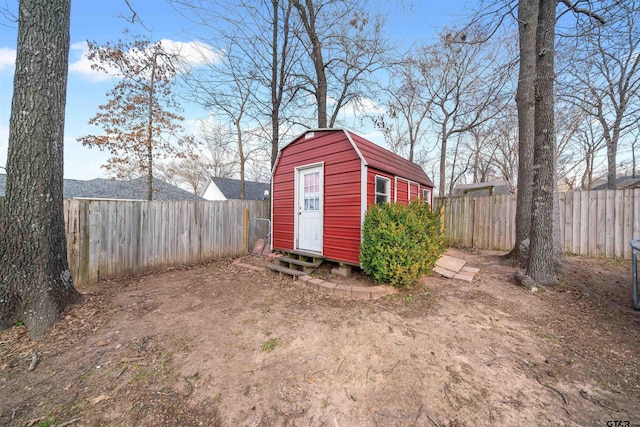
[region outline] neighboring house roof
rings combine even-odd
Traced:
[[[98,178],[90,180],[79,180],[65,179],[63,185],[63,198],[115,199],[128,200],[147,200],[147,177],[142,177],[131,180],[115,180]],[[158,179],[153,179],[153,200],[203,200],[201,197],[172,185]],[[4,196],[6,184],[6,175],[0,175],[0,196]]]
[[[621,176],[616,178],[616,183],[617,189],[623,189],[640,188],[640,177],[626,176]],[[608,189],[608,183],[605,178],[604,182],[597,182],[592,185],[592,190],[604,190]]]
[[[470,195],[479,196],[492,194],[497,195],[513,194],[515,190],[509,182],[504,180],[497,180],[495,181],[491,181],[468,184],[457,185],[453,191],[452,196],[457,196]]]
[[[406,159],[357,135],[346,130],[343,130],[351,139],[359,150],[368,166],[390,173],[399,177],[407,178],[413,181],[433,187],[433,183],[428,177],[421,166]]]
[[[236,179],[211,177],[211,182],[217,186],[218,188],[227,199],[240,199],[240,187],[241,181]],[[263,200],[269,198],[270,184],[251,181],[245,181],[245,200]],[[267,191],[267,196],[265,197],[265,191]]]

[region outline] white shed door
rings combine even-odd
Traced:
[[[308,168],[298,170],[297,189],[297,208],[298,224],[298,249],[308,251],[322,253],[323,243],[323,170],[322,166]]]

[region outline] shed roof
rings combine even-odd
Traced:
[[[237,179],[211,177],[211,180],[224,195],[228,199],[240,199],[240,185],[241,181]],[[245,181],[245,200],[261,200],[265,199],[265,191],[270,191],[270,184],[251,181]]]
[[[421,166],[406,159],[360,136],[345,130],[343,130],[356,146],[364,158],[365,162],[370,166],[383,171],[391,173],[399,177],[403,177],[427,186],[434,187],[433,183],[426,174]]]
[[[369,166],[380,170],[421,184],[433,188],[433,183],[420,166],[356,134],[345,129],[333,128],[327,129],[309,129],[302,134],[295,138],[288,144],[280,150],[279,157],[281,152],[294,142],[299,140],[309,133],[320,132],[333,133],[338,132],[343,133],[352,144],[361,159]]]
[[[115,180],[98,178],[90,180],[82,180],[64,179],[63,184],[63,198],[84,198],[107,199],[140,200],[147,200],[147,177],[142,177],[131,180]],[[153,200],[203,200],[201,197],[160,180],[154,178],[153,183]],[[6,180],[6,175],[0,173],[0,196],[5,196]]]
[[[628,176],[617,176],[616,179],[616,183],[617,189],[623,189],[640,188],[640,177]],[[603,181],[597,180],[592,186],[592,190],[608,190],[608,183],[606,179],[601,180]]]
[[[478,196],[490,194],[489,190],[491,187],[491,194],[504,195],[513,194],[515,190],[511,183],[505,180],[497,180],[491,181],[457,185],[454,189],[452,195],[455,196],[461,196],[466,194]]]

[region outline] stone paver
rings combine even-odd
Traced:
[[[388,287],[382,286],[378,286],[370,288],[369,287],[371,295],[371,299],[378,299],[385,296],[389,295],[394,292],[386,288]]]
[[[322,293],[329,294],[331,294],[330,295],[334,293],[334,288],[338,285],[335,283],[327,281],[323,281],[323,282],[319,284],[318,291]]]
[[[454,278],[455,279],[461,280],[469,282],[472,282],[474,277],[475,273],[462,271],[461,272],[455,275]]]
[[[456,274],[456,272],[447,269],[439,266],[437,266],[432,270],[436,273],[448,278],[453,278]]]
[[[298,281],[303,285],[313,290],[327,295],[331,295],[342,298],[366,300],[379,298],[396,293],[393,287],[384,285],[369,287],[352,286],[339,284],[313,277],[309,275],[293,276],[293,281]],[[240,259],[235,259],[232,264],[240,267],[258,271],[265,271],[266,268],[257,266],[242,262]],[[462,273],[468,274],[467,271]]]
[[[371,296],[370,288],[366,287],[352,287],[352,297],[355,299],[370,300]]]
[[[332,268],[331,272],[332,274],[344,277],[348,277],[351,273],[351,268],[349,267],[339,267],[337,268]]]
[[[309,281],[313,279],[313,277],[308,275],[303,275],[298,278],[299,281],[305,284]]]
[[[340,284],[335,287],[333,291],[333,295],[339,297],[351,298],[352,291],[352,287],[350,286]]]
[[[439,267],[441,267],[450,271],[459,272],[463,267],[466,263],[466,261],[446,255],[443,255],[437,260],[436,265]]]

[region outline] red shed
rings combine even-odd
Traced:
[[[431,205],[433,184],[421,167],[349,131],[338,129],[308,130],[280,150],[273,170],[272,185],[272,249],[286,251],[300,251],[320,256],[330,260],[359,265],[359,251],[362,225],[367,207],[375,203],[392,202],[405,203],[418,197]]]

